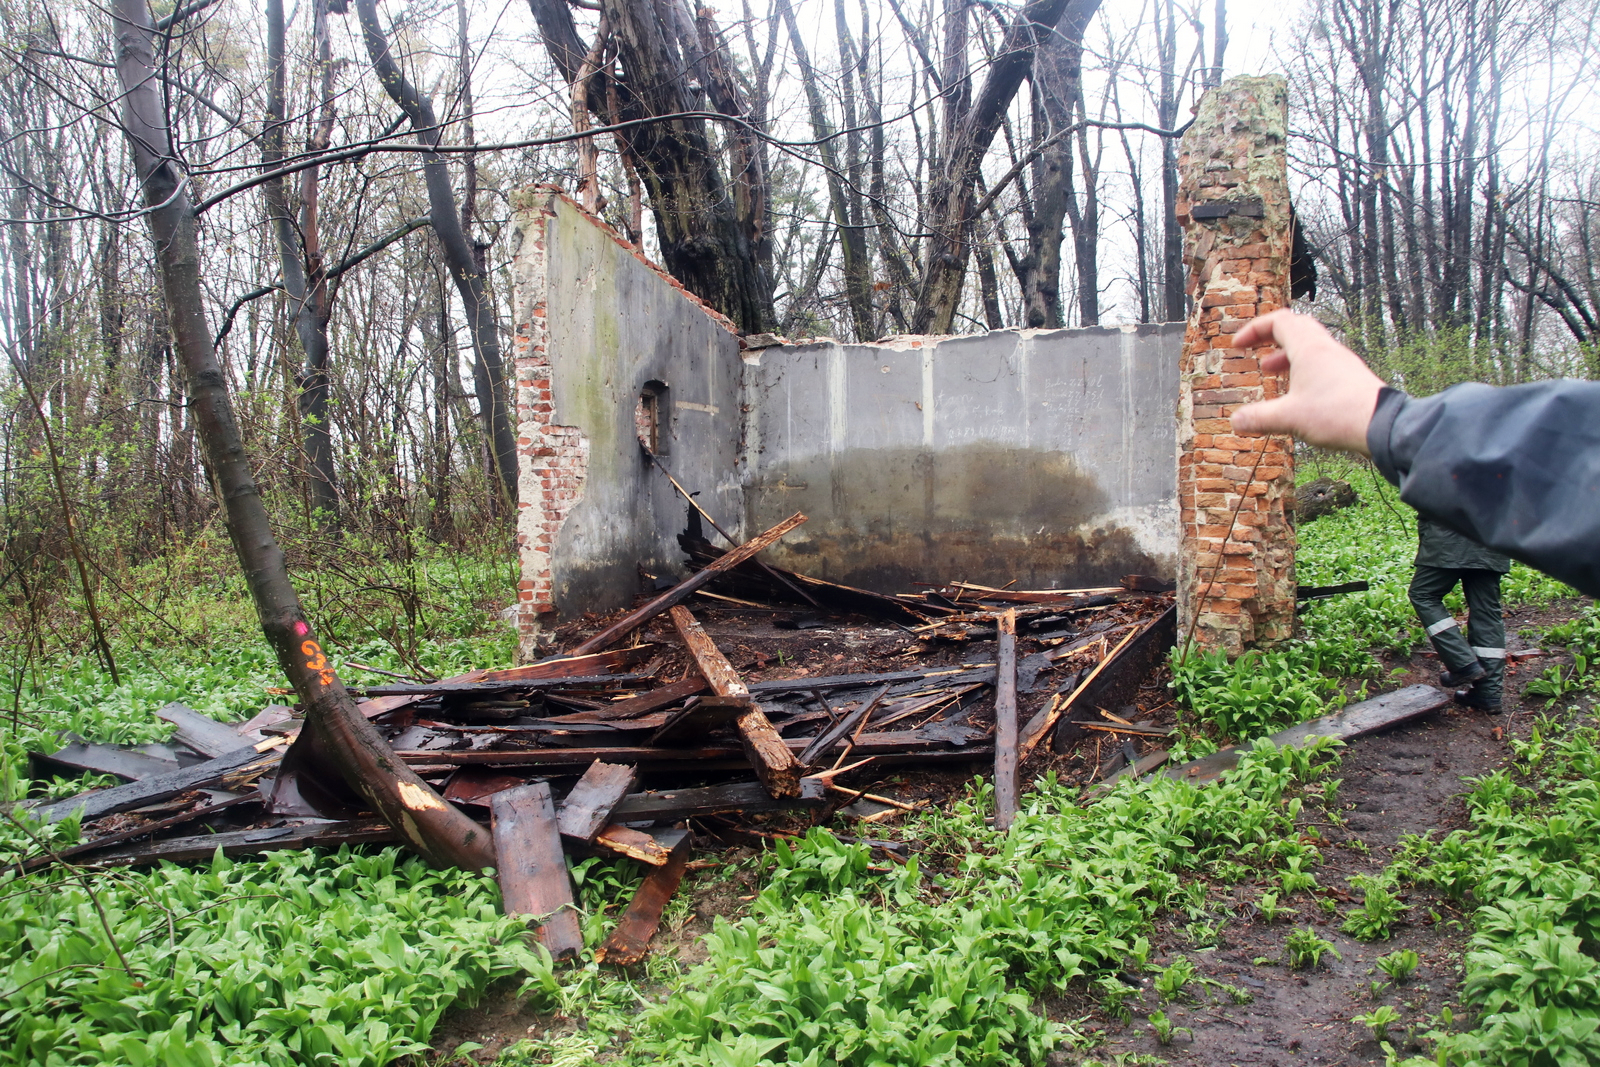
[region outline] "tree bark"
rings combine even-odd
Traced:
[[[1032,68],[1038,34],[1051,32],[1067,10],[1096,0],[1030,0],[1004,35],[1002,44],[974,101],[955,127],[947,132],[943,154],[930,186],[927,214],[929,238],[912,329],[917,333],[950,333],[957,312],[970,246],[966,224],[976,204],[973,186],[983,159],[1013,98]]]
[[[334,757],[348,782],[429,861],[474,869],[494,863],[488,833],[445,802],[396,758],[391,748],[363,716],[329,664],[305,618],[252,473],[222,369],[216,357],[205,316],[196,221],[157,87],[152,42],[154,34],[145,0],[114,0],[112,11],[117,68],[122,90],[122,125],[142,187],[174,343],[185,369],[193,412],[211,472],[223,500],[230,537],[242,567],[266,637],[302,703],[308,727]]]
[[[511,425],[497,318],[484,269],[470,240],[457,207],[447,163],[442,155],[424,154],[423,172],[429,200],[431,225],[441,245],[470,328],[474,351],[474,381],[482,419],[506,504],[513,504],[517,493],[517,449]],[[357,0],[356,7],[368,56],[387,94],[406,113],[419,144],[431,147],[441,144],[441,134],[430,98],[413,86],[400,70],[378,18],[375,0]]]

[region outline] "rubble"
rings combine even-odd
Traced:
[[[1085,590],[1011,590],[951,580],[894,597],[780,570],[755,560],[756,553],[805,520],[799,514],[730,552],[720,552],[691,528],[680,539],[694,573],[635,610],[566,627],[571,652],[510,670],[480,670],[438,681],[395,680],[368,687],[359,707],[421,779],[492,833],[506,909],[536,921],[541,942],[557,959],[582,950],[566,856],[606,853],[634,858],[650,871],[600,955],[616,964],[638,962],[696,847],[770,839],[841,811],[878,823],[919,809],[928,798],[889,795],[884,770],[994,774],[1003,787],[1001,827],[1014,812],[1021,765],[1040,754],[1053,730],[1066,745],[1119,745],[1126,735],[1157,740],[1166,729],[1118,717],[1173,638],[1171,597],[1155,580],[1132,575],[1120,586]],[[66,859],[78,866],[144,864],[291,848],[400,840],[326,769],[292,709],[271,706],[245,724],[222,724],[176,703],[157,713],[179,727],[170,747],[147,751],[74,743],[34,761],[42,773],[114,773],[127,783],[34,807],[34,816],[54,821],[80,812],[84,838],[71,848],[28,861],[29,869]]]

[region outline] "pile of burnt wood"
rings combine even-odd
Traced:
[[[780,811],[826,820],[842,808],[866,819],[895,818],[916,805],[871,791],[882,767],[953,765],[995,775],[998,823],[1006,826],[1016,808],[1018,768],[1052,736],[1075,742],[1088,732],[1115,742],[1167,732],[1117,714],[1173,641],[1172,599],[1155,581],[1131,577],[1115,588],[1036,591],[997,589],[955,581],[892,597],[765,566],[755,556],[805,519],[796,516],[726,553],[694,535],[682,539],[693,574],[559,655],[528,666],[370,687],[360,705],[402,759],[449,801],[492,826],[507,910],[543,918],[539,936],[557,958],[582,948],[564,856],[606,853],[632,857],[650,873],[600,956],[622,963],[638,961],[688,862],[692,830],[703,844],[706,826],[754,825]],[[82,841],[32,858],[25,866],[136,864],[293,848],[396,840],[337,779],[298,755],[301,721],[290,706],[270,706],[245,724],[222,724],[177,703],[157,713],[176,725],[171,744],[122,747],[76,743],[34,757],[34,776],[102,772],[127,782],[35,807],[49,821],[82,813]],[[778,627],[888,634],[893,663],[875,655],[846,674],[796,656],[751,656],[742,628],[771,630]]]

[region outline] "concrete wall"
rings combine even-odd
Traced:
[[[667,386],[661,413],[663,459],[706,509],[736,533],[742,517],[742,494],[738,481],[739,344],[729,327],[636,254],[620,237],[561,195],[537,189],[520,199],[515,253],[517,412],[522,459],[518,527],[523,566],[520,620],[527,654],[550,614],[569,616],[626,605],[640,589],[639,567],[658,573],[684,573],[675,535],[685,526],[685,505],[640,454],[635,423],[636,400],[649,382]]]
[[[799,509],[811,519],[766,556],[774,563],[819,577],[887,591],[907,590],[911,581],[963,580],[1033,589],[1111,585],[1130,572],[1173,578],[1178,544],[1175,411],[1181,323],[1123,328],[1010,331],[971,336],[902,339],[878,345],[803,344],[751,352],[745,380],[744,473],[748,530],[760,531]]]

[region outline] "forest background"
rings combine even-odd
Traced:
[[[1593,128],[1597,50],[1593,0],[1318,0],[1232,15],[1223,0],[1030,0],[1020,7],[980,0],[742,0],[737,11],[692,7],[682,0],[423,1],[198,2],[154,8],[154,76],[185,188],[198,210],[204,311],[271,517],[316,627],[332,652],[421,673],[511,656],[509,630],[492,624],[514,588],[512,443],[507,384],[511,197],[537,182],[564,187],[746,331],[865,340],[892,333],[1112,324],[1185,318],[1180,234],[1173,219],[1177,138],[1199,93],[1240,66],[1289,74],[1294,202],[1321,284],[1307,308],[1338,327],[1383,375],[1419,393],[1469,379],[1507,383],[1551,376],[1600,377],[1600,154]],[[254,656],[253,626],[197,432],[123,125],[112,14],[93,4],[0,3],[0,180],[6,242],[0,252],[0,613],[0,678],[14,725],[67,662],[119,679],[119,655],[161,672],[162,657]]]

